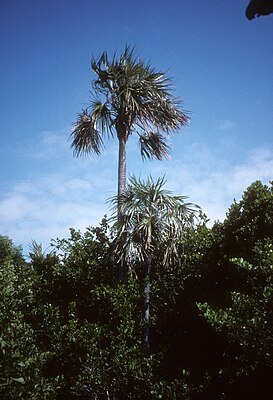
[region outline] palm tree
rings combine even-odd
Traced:
[[[149,330],[150,308],[150,275],[154,260],[160,254],[160,262],[166,266],[175,262],[179,262],[181,255],[179,249],[179,243],[184,233],[187,226],[192,223],[194,214],[200,208],[192,203],[185,203],[186,196],[173,196],[169,191],[164,189],[165,179],[161,178],[154,182],[151,177],[145,182],[131,177],[126,190],[120,197],[116,196],[111,199],[115,212],[112,218],[115,222],[113,227],[117,233],[116,239],[114,243],[115,251],[119,261],[125,264],[125,262],[132,268],[139,263],[144,266],[144,324],[143,347],[146,352],[149,348]]]
[[[171,132],[178,131],[180,127],[185,126],[190,118],[181,110],[179,101],[173,97],[169,79],[164,73],[155,71],[150,65],[135,57],[134,49],[127,45],[122,55],[118,58],[114,55],[113,60],[108,59],[108,54],[104,51],[99,59],[92,59],[91,67],[97,77],[93,82],[93,98],[89,107],[80,113],[71,135],[74,152],[74,156],[87,155],[91,153],[100,154],[104,144],[104,137],[117,136],[119,143],[118,174],[118,197],[124,192],[126,187],[126,143],[132,132],[139,136],[140,151],[143,158],[150,158],[154,157],[160,160],[169,157],[169,137]]]

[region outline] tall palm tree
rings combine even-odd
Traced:
[[[118,176],[118,197],[124,192],[126,187],[126,144],[129,137],[133,132],[139,136],[140,151],[143,158],[150,158],[154,157],[160,160],[169,156],[169,137],[171,132],[178,131],[180,127],[185,126],[190,118],[182,111],[180,102],[173,96],[170,84],[170,80],[163,72],[157,72],[147,64],[135,56],[134,48],[127,46],[122,54],[118,59],[115,54],[111,61],[105,51],[99,59],[92,59],[91,67],[97,77],[93,82],[93,98],[89,107],[80,113],[71,135],[73,148],[75,156],[86,155],[90,153],[100,154],[103,147],[105,136],[117,136],[119,143]]]
[[[187,226],[192,223],[194,214],[200,208],[192,203],[185,203],[186,196],[173,196],[169,191],[164,189],[165,179],[161,178],[154,182],[151,177],[145,182],[131,177],[126,189],[123,193],[120,198],[116,196],[111,199],[115,211],[113,218],[115,222],[114,225],[117,235],[115,242],[115,251],[120,261],[125,262],[132,267],[137,264],[142,264],[144,268],[144,324],[143,347],[146,352],[149,348],[149,330],[150,308],[150,276],[153,263],[158,254],[161,254],[160,261],[163,265],[171,264],[179,260],[181,256],[179,249],[179,243],[184,233]]]

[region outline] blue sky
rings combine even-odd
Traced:
[[[154,178],[165,175],[167,182],[166,187],[177,194],[188,195],[191,201],[200,205],[212,222],[217,219],[222,220],[233,199],[239,200],[243,192],[251,182],[258,179],[266,183],[273,179],[273,50],[272,46],[273,28],[273,15],[247,21],[244,12],[249,0],[172,0],[168,1],[156,0],[132,2],[123,0],[101,2],[90,0],[11,0],[0,2],[0,88],[1,139],[0,156],[1,175],[0,186],[0,234],[9,236],[17,244],[22,244],[26,253],[33,238],[47,247],[51,238],[68,236],[70,226],[82,230],[89,225],[96,225],[109,210],[105,200],[116,193],[117,179],[117,141],[107,141],[104,154],[87,159],[74,159],[70,147],[69,135],[79,112],[89,104],[92,76],[90,68],[91,55],[98,56],[104,51],[121,53],[126,43],[135,45],[138,55],[158,70],[167,71],[172,76],[176,95],[183,99],[185,109],[190,111],[191,121],[190,126],[172,138],[172,160],[162,162],[156,161],[142,162],[136,141],[132,136],[128,144],[128,173],[145,178],[150,173]]]

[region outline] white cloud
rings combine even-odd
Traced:
[[[69,227],[84,230],[88,225],[96,226],[104,215],[110,212],[105,200],[116,193],[117,165],[117,146],[109,143],[108,149],[99,157],[94,157],[84,160],[76,160],[64,148],[64,134],[47,133],[41,136],[41,142],[37,144],[36,151],[40,158],[43,157],[47,167],[41,171],[38,169],[25,180],[11,186],[9,191],[0,197],[0,233],[11,237],[16,244],[23,244],[26,253],[31,239],[35,239],[46,247],[52,238],[65,237],[69,234]],[[175,193],[189,196],[189,201],[200,205],[212,222],[218,219],[223,220],[228,208],[235,198],[239,200],[243,192],[253,181],[260,180],[267,184],[273,177],[273,152],[262,148],[251,151],[247,156],[233,165],[225,159],[225,153],[218,150],[216,154],[209,146],[200,146],[200,143],[183,148],[183,158],[176,157],[171,161],[142,163],[137,146],[128,146],[128,174],[132,169],[136,176],[152,175],[154,178],[165,175],[167,181],[166,188],[171,190]],[[52,169],[50,161],[60,156],[57,162]],[[58,144],[58,149],[54,148]]]
[[[42,177],[34,182],[22,183],[14,187],[0,201],[0,230],[1,234],[6,235],[13,239],[16,244],[22,244],[27,252],[27,246],[32,238],[48,246],[51,239],[57,237],[64,237],[68,235],[70,226],[84,231],[87,226],[97,226],[100,221],[107,210],[107,206],[100,195],[96,195],[95,187],[92,187],[91,183],[80,179],[66,179],[65,175],[49,176]]]
[[[229,207],[232,203],[234,199],[240,200],[242,194],[253,181],[260,180],[267,185],[273,178],[273,152],[266,149],[260,149],[250,152],[247,158],[241,164],[233,165],[228,164],[214,157],[207,148],[202,153],[208,155],[209,163],[206,163],[204,158],[199,158],[199,163],[193,168],[185,163],[181,164],[177,164],[174,170],[169,170],[167,174],[168,183],[171,185],[171,189],[177,193],[185,194],[189,196],[191,201],[200,205],[212,222],[216,220],[223,220]],[[196,158],[197,154],[192,150],[191,152],[193,160]]]
[[[245,156],[243,151],[242,156],[233,163],[225,158],[224,145],[222,150],[218,147],[216,152],[207,146],[203,146],[199,144],[195,144],[183,149],[183,159],[174,158],[171,162],[157,162],[149,164],[149,169],[138,165],[142,178],[150,174],[154,177],[165,176],[167,181],[166,187],[174,193],[188,196],[190,201],[200,205],[210,220],[211,225],[216,220],[223,220],[228,209],[235,199],[239,201],[243,193],[251,183],[257,180],[261,180],[264,184],[268,184],[273,178],[273,151],[264,148],[256,149],[250,152]]]
[[[233,129],[236,125],[235,122],[229,119],[220,119],[222,120],[217,120],[215,123],[216,127],[221,130],[229,130]]]
[[[69,135],[69,128],[66,128],[53,131],[44,131],[42,132],[34,138],[32,138],[32,142],[23,145],[22,143],[17,147],[17,151],[20,156],[33,160],[45,160],[59,158],[63,158],[64,154],[68,154],[69,146],[70,148]]]

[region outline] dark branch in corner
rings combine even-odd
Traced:
[[[254,19],[256,16],[259,17],[262,15],[268,15],[272,13],[273,13],[273,0],[251,0],[247,8],[245,13],[247,18],[250,20]]]

